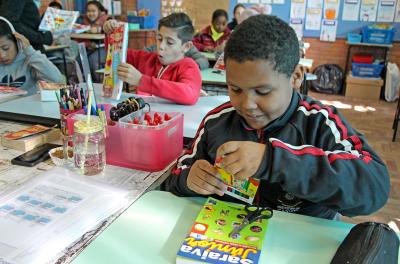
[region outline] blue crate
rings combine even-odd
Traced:
[[[355,77],[371,77],[375,78],[379,77],[384,67],[384,65],[382,64],[372,64],[356,63],[352,63],[352,75]]]
[[[394,28],[390,29],[386,29],[372,28],[366,26],[362,28],[363,40],[364,43],[385,44],[391,44],[393,41],[394,36],[396,31]]]
[[[129,23],[135,23],[140,25],[140,29],[152,29],[157,28],[156,19],[154,16],[131,16],[129,14],[127,19]]]
[[[350,43],[361,43],[362,37],[362,35],[360,34],[348,33],[347,37],[347,41]]]

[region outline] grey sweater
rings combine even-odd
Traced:
[[[12,64],[6,65],[0,63],[0,85],[7,86],[18,87],[27,90],[29,95],[36,93],[37,89],[37,81],[42,80],[57,83],[65,83],[65,77],[60,72],[55,65],[50,62],[45,55],[30,46],[23,50],[19,49],[18,53]]]

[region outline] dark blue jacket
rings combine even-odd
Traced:
[[[267,148],[261,165],[254,177],[262,179],[258,192],[258,203],[278,210],[331,219],[338,212],[346,216],[367,215],[376,211],[384,205],[388,198],[390,187],[390,180],[386,166],[366,142],[364,137],[354,130],[337,111],[334,107],[324,105],[320,102],[294,92],[290,105],[283,116],[272,122],[260,131],[250,129],[229,102],[222,105],[209,112],[199,127],[191,149],[178,159],[177,165],[172,174],[163,185],[165,189],[178,195],[193,196],[197,194],[188,189],[186,182],[190,167],[196,160],[204,159],[214,164],[218,147],[228,141],[252,141],[267,144]],[[222,199],[231,200],[226,194]]]

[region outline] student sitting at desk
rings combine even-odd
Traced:
[[[198,50],[208,52],[222,52],[224,48],[225,44],[229,37],[231,32],[227,26],[228,20],[228,15],[226,11],[221,9],[218,9],[213,12],[212,17],[212,23],[201,31],[199,35],[193,38],[193,43]]]
[[[83,19],[82,24],[86,25],[90,25],[90,30],[86,33],[91,33],[96,34],[103,33],[103,27],[104,23],[108,20],[109,16],[107,15],[107,11],[102,4],[98,1],[88,1],[86,5],[86,13]],[[100,45],[95,41],[86,40],[85,43],[87,50],[89,63],[91,72],[94,73],[99,68],[99,64],[104,64],[105,62],[106,52],[104,47]],[[101,80],[99,75],[93,73],[93,80],[96,82],[100,82]],[[99,56],[98,52],[100,52],[100,63],[99,60]],[[100,48],[100,51],[96,50]]]
[[[219,179],[214,163],[222,156],[221,167],[238,179],[253,177],[262,179],[254,200],[256,204],[279,210],[329,219],[338,219],[340,214],[351,216],[371,214],[383,206],[388,198],[390,186],[388,171],[385,165],[367,143],[364,137],[351,127],[333,106],[325,106],[321,102],[295,92],[293,88],[301,84],[303,76],[301,68],[297,66],[299,61],[298,42],[295,32],[288,24],[274,16],[256,15],[246,20],[235,29],[225,49],[226,72],[230,101],[209,112],[201,124],[190,150],[178,159],[177,166],[164,184],[164,188],[176,194],[188,196],[220,194],[220,199],[229,199],[224,193],[225,186]]]
[[[184,54],[193,46],[191,41],[194,29],[190,19],[185,13],[174,13],[159,20],[157,39],[157,53],[138,50],[128,49],[127,56],[127,63],[123,63],[118,66],[118,78],[123,81],[136,87],[137,94],[153,95],[168,99],[180,104],[186,104],[191,105],[196,103],[199,97],[201,86],[201,77],[199,68],[195,62],[190,58],[184,57]],[[117,20],[110,20],[105,23],[104,28],[106,33],[111,32],[117,25]]]
[[[18,87],[28,91],[29,95],[34,94],[37,90],[36,84],[38,80],[42,80],[57,83],[65,83],[65,78],[59,71],[47,58],[44,54],[37,50],[34,50],[29,41],[22,35],[16,32],[11,24],[4,18],[0,16],[0,86],[5,86]]]

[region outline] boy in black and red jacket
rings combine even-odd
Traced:
[[[383,206],[388,198],[390,186],[388,171],[382,161],[366,142],[364,137],[354,130],[334,107],[324,105],[320,102],[293,91],[302,83],[303,69],[298,64],[299,60],[298,43],[294,30],[282,20],[273,16],[257,15],[246,20],[236,28],[225,48],[226,72],[230,101],[209,112],[199,127],[191,149],[178,159],[176,167],[164,184],[165,189],[179,195],[191,196],[220,194],[220,199],[233,200],[223,193],[225,186],[219,179],[214,163],[222,157],[221,167],[239,179],[254,177],[262,180],[254,203],[284,211],[330,219],[336,219],[341,214],[350,216],[371,214]]]

